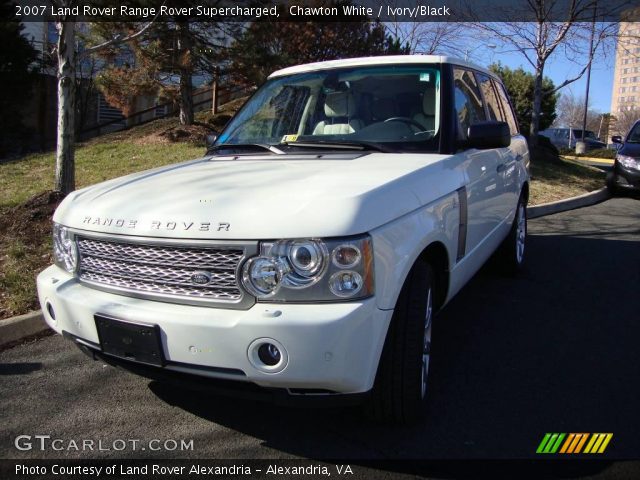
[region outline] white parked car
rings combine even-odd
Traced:
[[[273,73],[222,131],[203,158],[122,177],[71,193],[53,215],[55,264],[38,275],[38,295],[48,324],[91,355],[152,377],[175,375],[208,384],[245,387],[294,398],[364,400],[379,417],[401,422],[413,421],[425,408],[433,315],[455,295],[497,249],[506,268],[515,272],[524,261],[529,153],[503,85],[493,73],[461,60],[437,56],[393,56],[340,60],[291,67]]]

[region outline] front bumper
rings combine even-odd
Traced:
[[[162,369],[178,373],[254,383],[262,387],[287,389],[292,393],[318,390],[346,394],[366,392],[372,388],[384,340],[392,312],[378,309],[374,298],[353,302],[317,304],[276,304],[258,303],[248,310],[230,310],[166,303],[106,293],[83,285],[74,277],[56,266],[50,266],[37,277],[38,294],[46,322],[58,333],[64,332],[89,349],[100,352],[100,346],[94,316],[98,313],[127,321],[159,325],[162,347],[167,363]],[[277,373],[265,372],[255,367],[249,359],[249,346],[259,338],[275,339],[285,349],[288,359],[285,367]]]
[[[613,170],[613,180],[612,185],[616,188],[632,190],[640,190],[640,170],[631,169],[623,167],[618,161],[616,161]]]

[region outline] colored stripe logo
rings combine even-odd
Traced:
[[[603,453],[608,446],[613,436],[613,433],[546,433],[539,445],[536,451],[537,454],[599,454]]]

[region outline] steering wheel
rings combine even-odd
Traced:
[[[425,127],[416,121],[411,118],[407,117],[391,117],[385,120],[384,119],[384,123],[395,121],[398,121],[414,127],[420,132],[425,131]]]

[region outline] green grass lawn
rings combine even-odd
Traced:
[[[592,167],[580,165],[566,161],[560,161],[556,163],[540,162],[534,160],[531,165],[530,172],[531,177],[530,200],[530,205],[536,205],[556,201],[590,192],[604,187],[606,174],[602,170]]]
[[[105,143],[90,143],[76,149],[76,189],[131,173],[198,157],[203,155],[205,146],[186,143],[149,144],[143,145],[134,143],[134,141],[113,141]],[[18,205],[42,191],[54,189],[55,153],[44,153],[31,156],[0,165],[0,184],[4,186],[0,191],[0,208]]]
[[[0,231],[0,318],[21,314],[39,308],[35,296],[35,277],[40,270],[52,263],[49,221],[44,227],[41,220],[34,220],[33,229],[25,234],[23,226],[19,231]],[[103,143],[94,142],[79,147],[76,152],[76,187],[79,188],[123,175],[194,158],[203,155],[205,146],[188,143],[138,144],[131,140],[115,140]],[[11,223],[12,210],[36,195],[53,188],[55,157],[53,153],[32,155],[32,156],[0,165],[0,214],[5,217],[3,223]],[[21,211],[22,222],[26,212]]]

